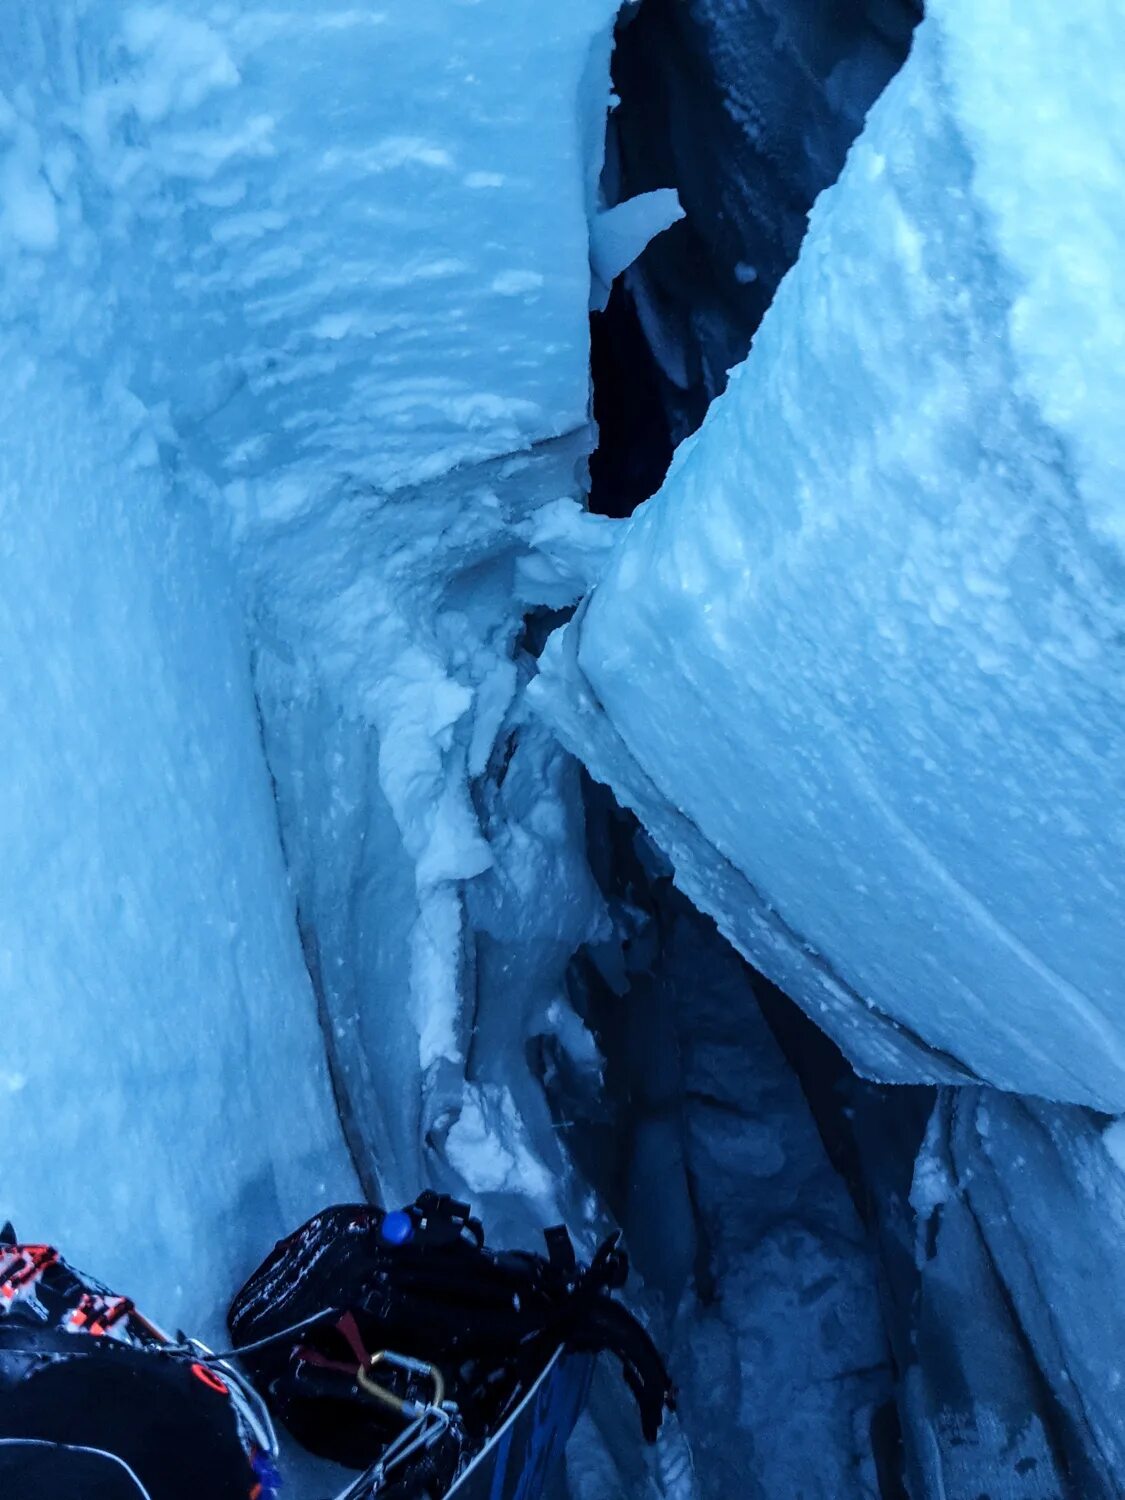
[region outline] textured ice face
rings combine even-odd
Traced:
[[[0,1078],[0,1123],[12,1145],[4,1176],[5,1211],[25,1237],[63,1245],[73,1260],[133,1297],[158,1321],[219,1338],[227,1295],[265,1246],[326,1199],[357,1191],[330,1092],[312,994],[297,936],[254,701],[241,613],[229,568],[214,551],[201,517],[172,511],[144,409],[118,389],[95,394],[66,365],[30,351],[22,329],[0,333],[6,377],[0,408],[5,437],[0,489],[5,538],[0,554],[0,709],[6,727],[0,752],[0,1004],[6,1023]]]
[[[550,653],[558,686],[543,678],[535,690],[576,750],[631,803],[674,856],[682,886],[872,1074],[890,1079],[971,1079],[1110,1108],[1125,1105],[1125,1030],[1117,1020],[1122,943],[1117,915],[1125,880],[1120,642],[1122,562],[1112,534],[1121,514],[1109,407],[1123,374],[1115,330],[1121,293],[1106,258],[1124,242],[1119,192],[1105,152],[1118,162],[1125,119],[1118,101],[1100,97],[1095,130],[1088,87],[1098,59],[1125,48],[1121,18],[1099,5],[1086,26],[1041,6],[1016,12],[949,1],[924,22],[907,65],[876,107],[839,184],[818,203],[805,246],[742,367],[698,434],[682,446],[663,490],[634,521],[584,611]],[[1065,176],[1066,230],[1046,210],[1044,183]],[[1040,100],[1050,124],[1029,132],[1012,100]],[[1092,328],[1076,355],[1062,330]],[[1075,374],[1058,373],[1063,346]]]
[[[8,22],[9,58],[0,80],[0,207],[8,249],[3,275],[14,295],[35,296],[41,342],[130,344],[131,380],[141,398],[166,403],[187,447],[217,481],[266,475],[304,463],[386,487],[420,480],[575,429],[586,416],[587,208],[592,207],[604,117],[612,3],[588,0],[535,12],[506,0],[485,7],[438,0],[408,6],[215,6],[192,0],[166,5],[86,7],[59,0],[50,5],[17,4]],[[272,502],[293,511],[292,488]]]
[[[535,510],[576,492],[587,431],[588,214],[594,206],[608,88],[611,0],[548,7],[428,0],[416,5],[90,5],[60,1],[11,6],[0,68],[0,332],[5,352],[3,695],[6,714],[2,997],[13,1035],[0,1080],[0,1125],[26,1145],[7,1181],[4,1213],[144,1299],[155,1316],[201,1325],[271,1240],[322,1201],[356,1193],[353,1157],[369,1185],[403,1196],[436,1175],[457,1186],[439,1145],[469,1107],[451,1155],[467,1163],[466,1139],[527,1169],[499,1187],[555,1203],[538,1156],[551,1145],[550,1120],[528,1127],[529,1087],[484,1077],[463,1095],[472,1027],[492,1024],[473,987],[477,956],[463,907],[466,882],[481,882],[479,922],[498,927],[494,1071],[520,1071],[526,1034],[544,1021],[568,954],[598,914],[581,875],[581,823],[564,755],[538,724],[517,735],[520,617],[541,588],[578,594],[554,535],[539,545]],[[498,748],[512,774],[488,807],[473,801]],[[542,913],[533,901],[555,881],[564,893]],[[114,1250],[101,1255],[110,1213]]]

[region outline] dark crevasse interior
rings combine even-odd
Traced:
[[[1097,1122],[1080,1112],[974,1089],[885,1087],[860,1079],[812,1021],[736,954],[679,892],[647,836],[601,787],[586,783],[590,857],[616,922],[613,942],[581,954],[571,969],[571,994],[606,1056],[605,1094],[592,1100],[568,1080],[564,1058],[538,1059],[575,1154],[618,1214],[670,1345],[702,1495],[1048,1500],[1122,1494],[1074,1372],[1095,1367],[1090,1342],[1063,1349],[1033,1234],[1049,1208],[1015,1221],[1029,1158],[1081,1218],[1097,1212],[1065,1176]],[[836,177],[871,105],[905,59],[922,4],[909,0],[645,0],[625,13],[618,32],[604,191],[608,204],[657,187],[675,186],[688,217],[651,243],[592,320],[593,403],[601,437],[591,467],[593,509],[620,518],[658,489],[676,445],[695,429],[745,353],[782,277],[796,259],[812,200]]]
[[[570,972],[571,999],[597,1038],[605,1061],[605,1088],[594,1098],[568,1076],[562,1054],[539,1061],[571,1148],[586,1176],[603,1192],[623,1227],[681,1387],[681,1408],[701,1495],[903,1497],[905,1461],[896,1395],[903,1358],[895,1336],[916,1293],[909,1194],[914,1159],[933,1106],[935,1090],[880,1088],[858,1080],[839,1052],[788,999],[753,970],[675,888],[670,871],[632,815],[619,808],[604,788],[586,781],[589,856],[614,920],[614,938],[579,955]]]
[[[533,1061],[577,1162],[625,1228],[654,1324],[670,1355],[699,1496],[884,1500],[1110,1500],[1123,1492],[1106,1420],[1113,1421],[1117,1352],[1113,1321],[1090,1320],[1090,1287],[1114,1286],[1120,1242],[1099,1183],[1101,1117],[987,1089],[885,1086],[859,1078],[819,1028],[737,954],[678,890],[659,850],[605,788],[585,781],[589,858],[613,919],[613,938],[576,956],[568,978],[572,1002],[596,1037],[606,1065],[601,1089],[570,1070],[565,1050],[546,1051]],[[624,1474],[632,1456],[625,1443],[616,1455]]]
[[[624,516],[659,487],[675,445],[698,427],[712,399],[724,389],[728,370],[742,360],[780,281],[797,257],[811,204],[836,177],[871,105],[905,59],[921,0],[646,0],[622,14],[613,60],[614,87],[620,103],[610,116],[603,190],[610,204],[659,187],[675,187],[687,217],[658,237],[614,286],[607,308],[591,317],[594,400],[601,441],[592,459],[592,507],[607,515]]]

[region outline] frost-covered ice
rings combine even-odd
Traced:
[[[573,954],[623,950],[645,924],[593,880],[576,753],[636,809],[693,900],[877,1077],[996,1084],[1078,1103],[1125,1109],[1125,1030],[1118,1021],[1122,860],[1120,399],[1125,118],[1110,60],[1125,52],[1125,22],[1115,7],[934,0],[907,67],[877,109],[742,368],[654,502],[630,524],[591,517],[580,505],[589,448],[587,314],[628,260],[681,213],[667,188],[607,208],[599,192],[614,0],[363,5],[14,2],[0,59],[0,506],[0,697],[6,729],[0,814],[1,1127],[11,1145],[0,1212],[138,1297],[157,1319],[210,1333],[235,1284],[276,1235],[325,1201],[363,1191],[401,1201],[428,1184],[471,1196],[500,1242],[564,1216],[588,1250],[614,1197],[574,1170],[573,1123],[551,1115],[565,1095],[601,1101],[608,1066],[566,980]],[[867,1429],[886,1382],[870,1268],[855,1219],[730,953],[705,966],[701,924],[650,978],[664,1011],[631,1015],[630,1151],[620,1210],[692,1388],[684,1413],[698,1441],[696,1477],[674,1432],[646,1475],[612,1422],[586,1427],[570,1473],[580,1500],[659,1490],[678,1499],[741,1478],[830,1497],[871,1492]],[[1013,1456],[1026,1500],[1056,1471],[1039,1396],[1027,1422],[989,1402],[988,1380],[1052,1392],[1097,1480],[1120,1469],[1116,1352],[1083,1318],[1075,1271],[1113,1289],[1125,1152],[1117,1125],[970,1092],[944,1095],[915,1182],[923,1320],[904,1414],[935,1429],[948,1492]],[[950,1281],[969,1285],[989,1330],[1019,1322],[1027,1347],[951,1396],[940,1369],[971,1370],[974,1324],[940,1338]],[[536,658],[547,623],[577,604],[572,623]],[[739,285],[773,270],[756,254],[736,261]],[[740,1397],[718,1413],[707,1398],[719,1379]],[[805,1463],[802,1426],[833,1437]],[[645,1221],[649,1192],[679,1213]]]
[[[279,1233],[325,1200],[356,1191],[329,1088],[314,1001],[301,955],[254,705],[246,643],[232,581],[197,518],[172,501],[144,409],[118,387],[94,394],[69,368],[29,350],[21,331],[0,333],[6,379],[0,399],[0,499],[5,539],[0,552],[0,701],[5,727],[0,770],[0,1000],[5,1020],[0,1082],[0,1122],[9,1142],[2,1210],[25,1236],[61,1243],[75,1263],[124,1288],[159,1320],[213,1334],[222,1326],[226,1295]]]
[[[174,4],[91,7],[27,2],[10,7],[0,126],[4,160],[0,183],[14,289],[35,297],[39,339],[87,354],[94,331],[129,349],[130,383],[142,398],[166,405],[186,448],[214,479],[276,477],[262,508],[291,514],[311,479],[302,461],[385,488],[439,475],[453,466],[517,450],[584,425],[587,400],[588,207],[593,210],[613,6],[606,0],[584,0],[534,16],[510,0],[486,7],[432,0],[411,6],[218,6],[194,0]],[[528,89],[537,74],[551,86]]]
[[[403,1198],[433,1179],[534,1206],[519,1221],[557,1215],[569,1183],[540,1093],[521,1062],[528,1035],[556,1029],[566,959],[603,918],[584,871],[575,767],[519,702],[532,660],[518,645],[525,609],[577,599],[605,539],[574,507],[587,448],[589,249],[608,99],[612,0],[540,8],[434,0],[407,6],[20,3],[8,7],[0,72],[0,329],[5,349],[3,600],[0,609],[5,724],[3,998],[10,1036],[0,1076],[0,1127],[21,1145],[6,1176],[3,1212],[147,1301],[156,1317],[200,1326],[277,1232],[323,1201],[365,1188]]]
[[[1125,1291],[1120,1247],[1125,1228],[1125,1178],[1086,1112],[974,1089],[946,1092],[934,1114],[915,1175],[913,1202],[918,1214],[916,1323],[905,1367],[901,1408],[907,1439],[911,1493],[961,1495],[992,1491],[1019,1500],[1048,1500],[1071,1491],[1094,1500],[1117,1500],[1125,1457],[1119,1398],[1125,1371],[1117,1312]]]
[[[634,520],[576,621],[550,645],[535,695],[568,744],[627,800],[674,859],[681,886],[873,1076],[894,1080],[972,1080],[1119,1111],[1125,1104],[1125,1030],[1119,1016],[1125,862],[1123,718],[1120,396],[1125,305],[1116,266],[1125,244],[1119,181],[1125,153],[1125,111],[1109,60],[1125,53],[1125,18],[1110,2],[1075,13],[1047,2],[1012,7],[943,0],[930,7],[907,64],[875,108],[840,182],[817,203],[808,238],[745,362],[697,435],[681,447],[663,490]]]

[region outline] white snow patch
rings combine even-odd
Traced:
[[[1121,1171],[1125,1173],[1125,1118],[1121,1118],[1112,1122],[1102,1133],[1102,1139],[1104,1146],[1116,1165]]]
[[[685,216],[675,189],[663,188],[637,195],[597,214],[590,227],[590,259],[595,283],[591,304],[596,308],[604,307],[609,288],[617,276],[633,262],[656,236]]]
[[[511,1092],[506,1086],[466,1084],[461,1109],[446,1138],[446,1154],[473,1193],[516,1192],[535,1200],[548,1200],[554,1195],[551,1175],[531,1150]]]
[[[540,272],[527,270],[510,270],[501,273],[493,278],[491,285],[494,291],[505,296],[513,296],[529,293],[537,290],[543,286],[545,280]]]

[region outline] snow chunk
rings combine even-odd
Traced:
[[[597,214],[590,229],[590,255],[594,281],[591,304],[595,309],[605,308],[609,290],[615,278],[637,258],[651,240],[685,216],[675,189],[663,188],[637,195]]]
[[[128,103],[146,125],[165,120],[175,112],[194,109],[213,92],[232,88],[240,82],[240,74],[220,36],[208,24],[185,18],[170,7],[137,7],[127,10],[121,28],[128,51],[144,65],[120,99]]]
[[[540,272],[526,270],[510,270],[499,274],[491,281],[492,289],[501,295],[510,296],[525,294],[535,291],[543,286],[545,280]]]
[[[446,1153],[451,1164],[461,1175],[472,1193],[517,1192],[533,1199],[549,1201],[553,1193],[552,1177],[531,1150],[511,1092],[506,1086],[466,1084],[460,1113],[446,1136]]]
[[[34,130],[24,122],[16,123],[14,113],[11,117],[16,140],[0,159],[0,236],[35,254],[46,254],[55,248],[59,237],[59,219],[55,197],[44,173],[38,138]]]
[[[1125,1173],[1125,1117],[1114,1121],[1103,1131],[1102,1138],[1103,1144],[1116,1165],[1121,1171]]]
[[[623,529],[623,523],[591,512],[574,500],[563,497],[537,509],[520,528],[531,550],[517,560],[516,587],[518,595],[529,604],[560,608],[574,603],[591,588],[603,570],[616,540]]]

